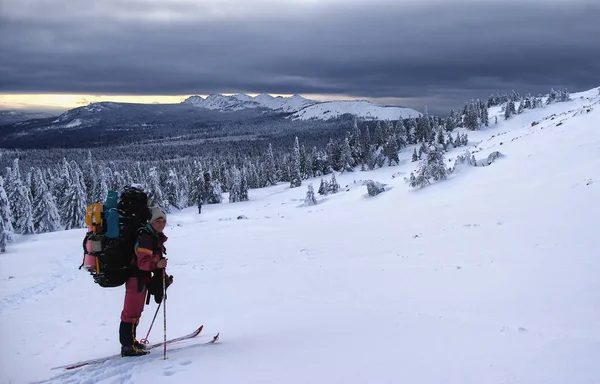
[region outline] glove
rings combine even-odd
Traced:
[[[162,270],[157,270],[154,274],[148,288],[150,294],[153,295],[156,303],[159,304],[162,302],[163,296]],[[173,282],[173,275],[168,275],[170,276],[166,276],[165,282],[166,290]]]

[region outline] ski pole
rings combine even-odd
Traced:
[[[140,342],[144,344],[148,344],[149,343],[148,338],[150,334],[152,328],[162,303],[163,302],[159,303],[156,311],[152,321],[149,329],[145,338],[141,339]]]
[[[167,337],[167,333],[166,335],[167,330],[166,309],[166,298],[167,300],[166,293],[166,271],[167,270],[163,269],[163,298],[164,304],[163,308],[164,314],[163,313],[164,321],[164,358],[166,361],[166,355]]]

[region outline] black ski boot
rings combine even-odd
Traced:
[[[146,350],[146,345],[145,345],[141,343],[137,340],[137,327],[139,323],[139,318],[133,325],[133,346],[138,349],[145,350]]]
[[[130,356],[141,356],[145,355],[149,353],[149,351],[144,350],[143,345],[136,341],[135,340],[135,331],[136,325],[132,323],[127,323],[122,321],[120,324],[119,333],[119,337],[121,345],[121,357]]]
[[[151,352],[141,349],[139,349],[132,345],[133,346],[121,346],[121,356],[124,357],[131,357],[142,356],[147,354]]]

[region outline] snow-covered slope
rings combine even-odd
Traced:
[[[600,97],[596,89],[571,96],[574,100],[531,110],[477,132],[469,132],[470,150],[479,160],[496,150],[505,155],[489,166],[466,168],[420,190],[411,190],[403,180],[417,165],[410,162],[412,147],[401,152],[401,165],[372,171],[335,174],[342,188],[338,194],[318,198],[317,206],[305,206],[303,201],[309,182],[317,188],[320,180],[305,180],[301,188],[290,189],[288,184],[250,191],[251,202],[205,206],[200,216],[194,208],[171,214],[167,222],[169,272],[175,276],[167,301],[167,338],[185,333],[204,323],[206,336],[221,332],[220,343],[200,348],[195,340],[170,347],[165,361],[161,350],[141,358],[122,359],[64,373],[51,367],[118,352],[117,332],[124,288],[104,289],[94,285],[88,275],[77,269],[81,262],[82,229],[22,237],[0,256],[0,311],[2,383],[25,383],[40,379],[45,383],[349,383],[542,384],[564,383],[593,384],[600,378],[600,261],[598,247],[600,176]],[[361,180],[371,179],[387,184],[388,192],[369,198]],[[146,305],[138,333],[145,336],[157,305]],[[162,309],[150,334],[151,341],[163,340]],[[466,148],[460,147],[446,154],[448,164]],[[500,110],[490,109],[491,121]]]
[[[205,98],[195,95],[186,99],[183,103],[213,110],[228,111],[233,111],[251,108],[267,108],[275,111],[290,112],[295,112],[305,107],[319,102],[307,99],[299,95],[294,95],[290,97],[284,97],[280,96],[274,97],[268,94],[260,94],[254,97],[249,96],[244,94],[228,95],[211,94]]]
[[[291,118],[296,119],[306,120],[313,119],[318,119],[325,120],[337,117],[344,114],[351,114],[361,118],[385,120],[396,120],[406,118],[422,116],[423,115],[414,109],[392,106],[384,106],[371,102],[363,100],[355,101],[334,101],[315,104],[298,111]]]

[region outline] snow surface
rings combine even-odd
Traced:
[[[423,114],[413,109],[393,106],[385,106],[375,103],[363,100],[349,101],[334,101],[315,104],[305,108],[295,113],[291,118],[303,120],[316,119],[327,120],[348,113],[357,116],[361,118],[383,120],[395,120],[414,117],[418,117]]]
[[[317,206],[303,206],[307,186],[311,181],[317,190],[319,179],[304,181],[301,188],[290,189],[288,184],[250,191],[250,202],[204,206],[200,216],[193,207],[168,216],[168,272],[176,276],[167,301],[167,337],[179,336],[205,324],[203,341],[220,331],[220,343],[200,348],[194,340],[169,347],[165,361],[161,350],[139,358],[127,358],[66,372],[50,368],[74,362],[118,353],[118,324],[125,288],[103,289],[95,285],[87,274],[79,270],[83,229],[20,237],[0,257],[0,326],[2,337],[0,381],[6,383],[239,383],[469,383],[577,384],[600,383],[600,260],[598,250],[598,230],[600,222],[600,98],[596,89],[572,95],[573,100],[526,112],[477,132],[469,132],[470,149],[479,160],[496,150],[506,155],[487,167],[463,168],[448,179],[414,191],[403,181],[417,165],[410,162],[412,147],[401,152],[401,165],[372,171],[335,174],[342,188],[338,194],[318,198]],[[369,198],[361,180],[372,179],[388,185],[388,191]],[[157,305],[152,302],[145,310],[138,333],[144,337]],[[162,309],[151,332],[150,341],[163,340]],[[449,163],[466,148],[460,147],[447,154]],[[492,108],[491,122],[499,109]]]

